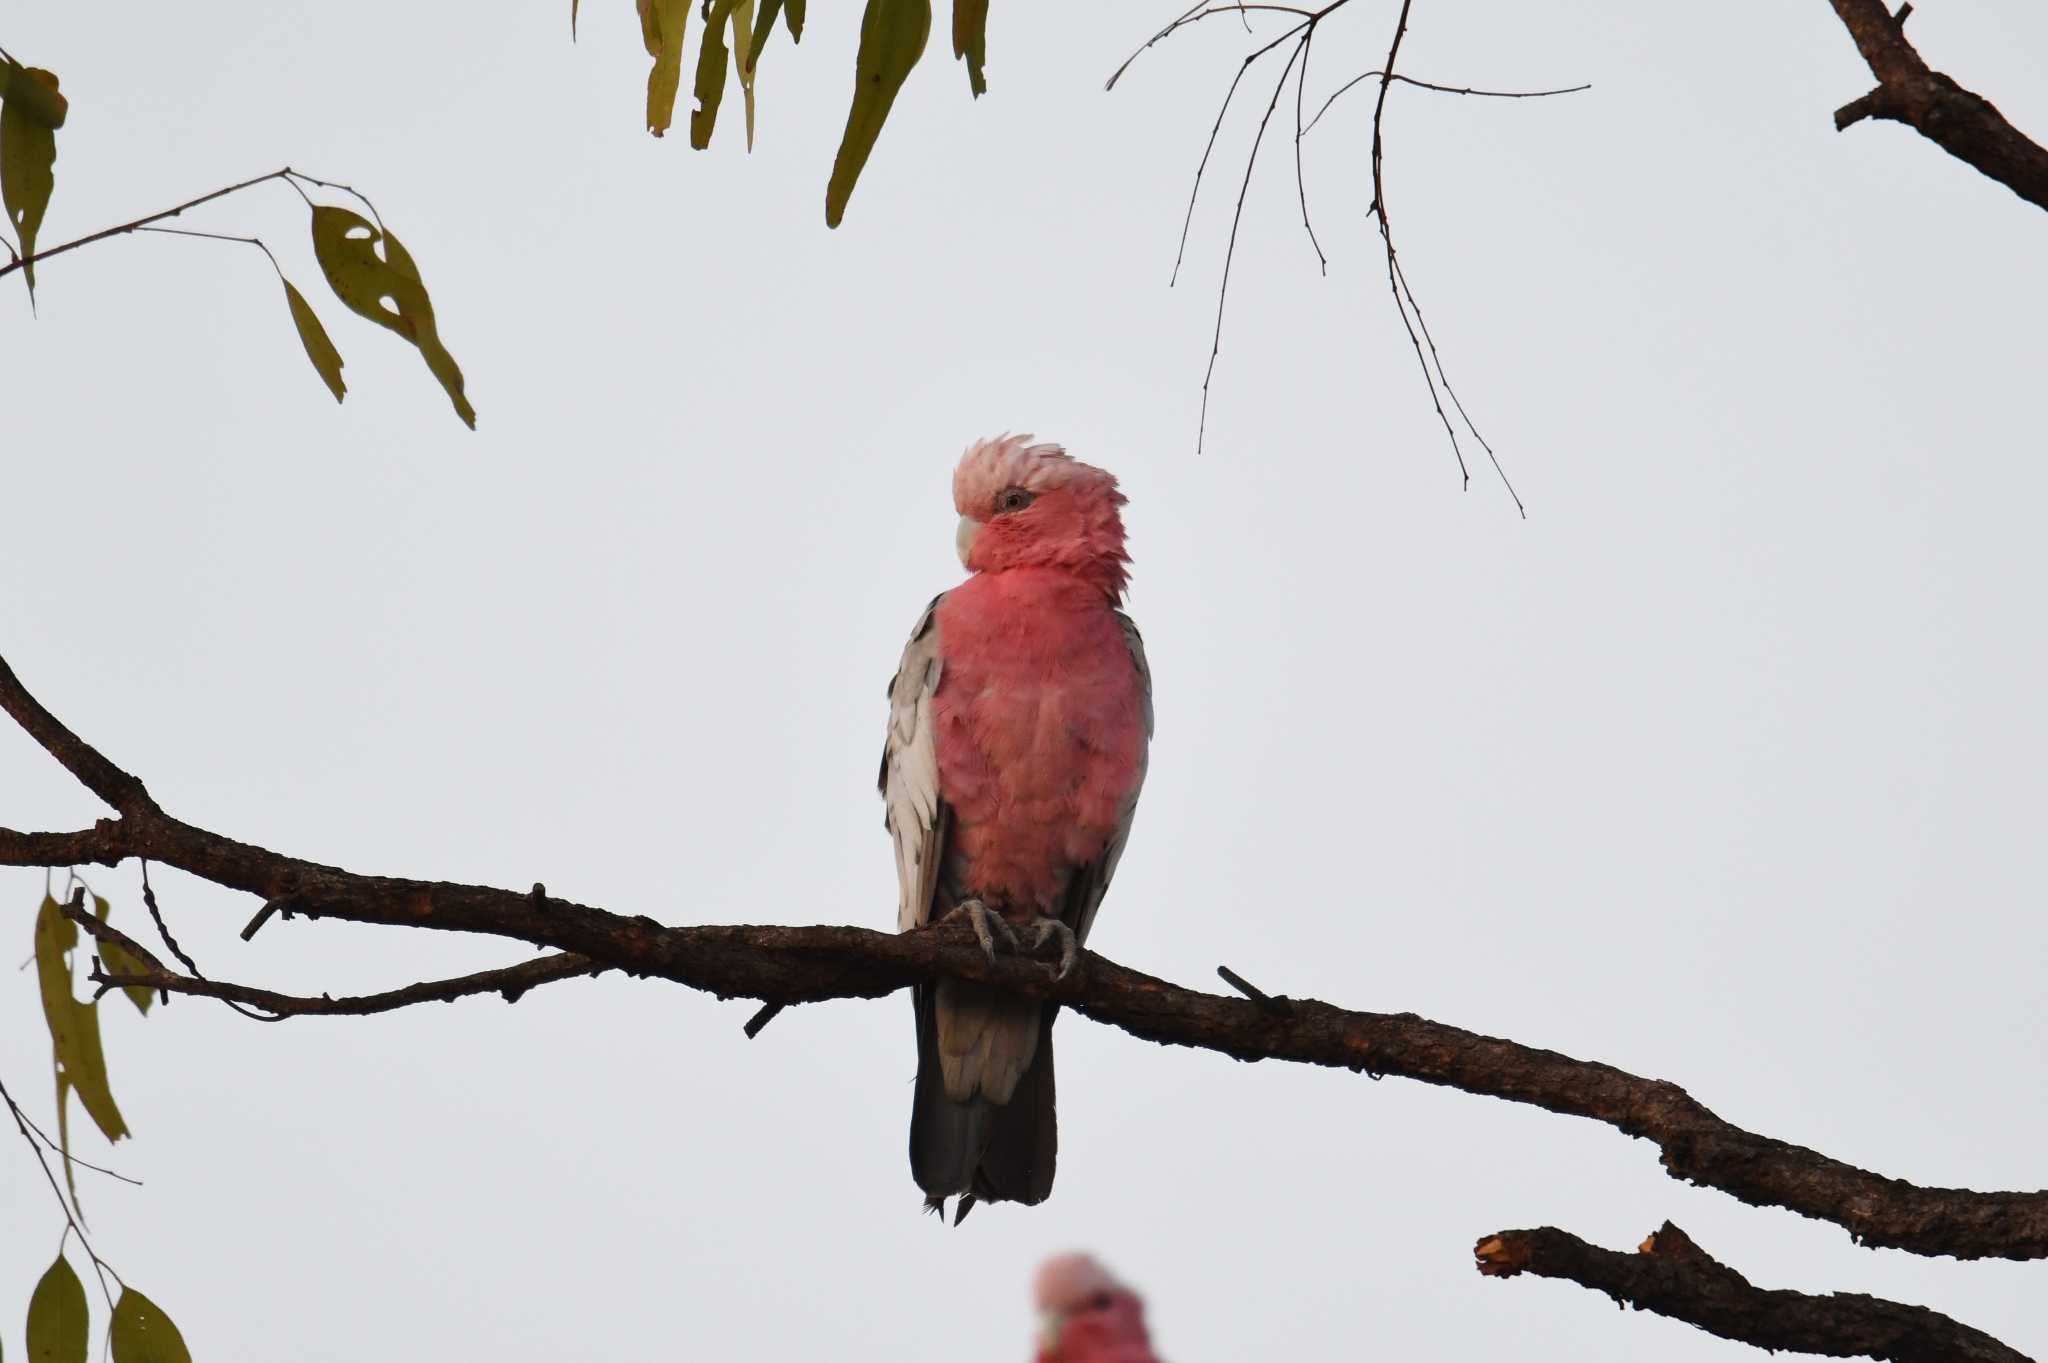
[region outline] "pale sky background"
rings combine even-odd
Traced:
[[[466,432],[413,352],[331,300],[312,261],[299,200],[272,185],[189,219],[269,239],[347,357],[348,402],[337,409],[300,355],[271,271],[251,249],[167,238],[116,240],[47,265],[34,322],[14,280],[0,294],[7,562],[0,649],[43,700],[189,821],[354,870],[525,885],[668,922],[892,922],[896,889],[873,781],[888,673],[922,604],[957,579],[948,475],[971,438],[1029,429],[1122,477],[1159,717],[1148,790],[1092,945],[1121,962],[1202,988],[1225,961],[1268,990],[1426,1016],[1674,1080],[1731,1121],[1915,1182],[2007,1189],[2048,1185],[2041,614],[2047,217],[1898,126],[1830,126],[1870,79],[1827,4],[1539,6],[1423,0],[1403,65],[1450,84],[1595,86],[1571,98],[1511,103],[1396,91],[1387,165],[1403,256],[1461,391],[1530,505],[1526,523],[1485,471],[1463,494],[1390,305],[1366,205],[1367,95],[1342,103],[1306,148],[1329,277],[1317,277],[1280,140],[1251,188],[1206,453],[1193,446],[1214,289],[1250,121],[1232,123],[1178,289],[1165,287],[1194,161],[1246,36],[1233,20],[1155,50],[1111,96],[1101,82],[1168,6],[997,3],[978,104],[938,25],[837,233],[822,226],[822,193],[850,87],[857,5],[814,4],[804,44],[770,49],[752,157],[731,96],[710,154],[640,131],[646,62],[629,5],[590,2],[571,47],[565,5],[122,4],[0,10],[0,43],[61,73],[72,103],[45,240],[53,243],[285,163],[366,188],[418,259],[481,419]],[[1158,1048],[1071,1015],[1059,1027],[1062,1169],[1049,1204],[981,1209],[957,1232],[922,1217],[903,1151],[914,1047],[904,999],[808,1006],[744,1041],[751,1005],[619,976],[368,1019],[256,1025],[197,999],[105,1024],[115,1090],[137,1137],[110,1154],[80,1116],[80,1150],[148,1183],[84,1182],[97,1248],[177,1319],[201,1360],[750,1358],[1020,1361],[1031,1350],[1028,1273],[1048,1252],[1089,1247],[1145,1291],[1165,1358],[1697,1360],[1749,1352],[1564,1283],[1480,1279],[1469,1248],[1493,1230],[1550,1223],[1625,1248],[1669,1216],[1761,1285],[1871,1292],[1935,1306],[2033,1353],[2048,1349],[2048,1267],[1863,1251],[1838,1228],[1680,1185],[1611,1128],[1416,1084]],[[250,900],[165,871],[156,884],[178,934],[209,974],[300,991],[362,991],[517,960],[512,943],[294,921],[239,943]],[[2048,10],[2010,0],[1934,0],[1911,20],[1924,52],[2036,134],[2048,133]],[[0,1167],[0,1335],[8,1348],[61,1223],[13,1136]],[[71,828],[100,809],[12,726],[0,730],[0,825]],[[46,1118],[49,1056],[30,973],[0,992],[0,1075]],[[1393,3],[1361,0],[1317,40],[1312,91],[1379,63]],[[0,873],[24,958],[40,873]],[[92,876],[132,930],[143,924],[133,866]]]

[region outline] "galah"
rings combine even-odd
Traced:
[[[1120,494],[1113,476],[1026,436],[1007,436],[972,444],[955,470],[956,547],[969,579],[934,599],[915,625],[889,692],[891,714],[879,778],[900,881],[899,931],[961,916],[971,923],[984,950],[1059,948],[1058,975],[1071,970],[1125,847],[1146,767],[1152,715],[1149,675],[1138,630],[1118,608],[1128,577]],[[944,1214],[946,1198],[958,1196],[955,1225],[977,1201],[1041,1202],[1052,1190],[1057,1148],[1051,1030],[1058,1007],[951,979],[914,989],[918,1063],[909,1140],[911,1168],[929,1209]]]
[[[1040,1269],[1034,1286],[1040,1322],[1037,1363],[1159,1363],[1147,1334],[1142,1300],[1087,1254],[1073,1253],[1050,1258]]]

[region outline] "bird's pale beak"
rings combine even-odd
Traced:
[[[968,568],[973,545],[982,526],[981,522],[963,515],[959,521],[956,533],[956,548],[963,568]]]
[[[1042,1354],[1050,1354],[1057,1349],[1066,1318],[1065,1313],[1055,1310],[1045,1310],[1040,1313],[1038,1338],[1039,1350]]]

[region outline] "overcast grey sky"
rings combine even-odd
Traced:
[[[667,922],[892,922],[893,865],[873,787],[886,677],[922,604],[955,579],[950,467],[972,437],[1029,429],[1122,477],[1159,720],[1142,812],[1091,944],[1124,963],[1201,987],[1224,960],[1267,989],[1428,1016],[1676,1081],[1730,1120],[1916,1182],[2009,1189],[2048,1184],[2043,960],[2042,370],[2048,218],[1897,126],[1833,133],[1828,114],[1870,81],[1826,4],[1536,6],[1421,0],[1403,65],[1450,84],[1595,86],[1548,102],[1394,92],[1386,166],[1404,260],[1462,394],[1530,505],[1526,523],[1486,472],[1463,494],[1385,292],[1365,177],[1369,98],[1341,103],[1305,149],[1329,277],[1317,277],[1279,142],[1248,204],[1205,454],[1193,450],[1216,279],[1249,124],[1226,135],[1178,289],[1166,288],[1192,167],[1246,35],[1231,21],[1155,50],[1111,96],[1103,77],[1165,14],[1158,4],[995,6],[983,100],[934,34],[837,233],[822,226],[823,187],[850,85],[857,6],[813,4],[806,41],[763,58],[758,146],[745,156],[734,101],[708,155],[639,131],[646,62],[629,6],[588,3],[572,48],[565,6],[148,4],[9,6],[0,42],[61,74],[72,102],[45,239],[52,243],[285,163],[366,188],[417,258],[480,417],[465,431],[414,353],[330,300],[290,192],[268,186],[190,220],[269,239],[347,357],[348,402],[336,408],[300,355],[269,269],[246,248],[168,239],[116,240],[47,265],[33,323],[13,279],[0,295],[9,587],[0,597],[0,648],[33,690],[185,819],[363,871],[525,884]],[[1552,1223],[1620,1248],[1669,1217],[1762,1285],[1866,1291],[1934,1305],[2032,1352],[2048,1349],[2043,1267],[1861,1251],[1838,1229],[1680,1185],[1611,1128],[1422,1086],[1157,1048],[1075,1017],[1060,1024],[1061,1175],[1046,1206],[986,1208],[956,1232],[921,1217],[903,1152],[914,1052],[903,999],[796,1009],[748,1044],[745,1004],[615,977],[372,1019],[255,1025],[199,1000],[105,1025],[115,1090],[137,1135],[108,1158],[148,1187],[84,1184],[97,1247],[213,1360],[696,1358],[1026,1359],[1029,1269],[1050,1251],[1087,1246],[1144,1289],[1165,1357],[1731,1359],[1745,1350],[1564,1284],[1478,1278],[1469,1247],[1494,1229]],[[513,960],[510,944],[294,921],[240,944],[248,901],[167,871],[155,881],[179,935],[210,974],[299,990],[359,991]],[[2048,132],[2048,11],[2014,0],[1917,9],[1922,50],[2036,134]],[[18,1149],[0,1159],[0,1318],[8,1345],[60,1223]],[[0,732],[0,824],[70,828],[100,811],[12,727]],[[5,991],[0,1074],[47,1116],[47,1045],[28,974]],[[1378,64],[1393,5],[1360,2],[1317,41],[1312,90]],[[40,876],[3,874],[24,956]],[[132,866],[93,877],[134,922]]]

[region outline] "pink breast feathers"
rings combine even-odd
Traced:
[[[1097,859],[1119,829],[1142,777],[1143,728],[1141,683],[1122,624],[1102,592],[1057,570],[1020,569],[976,576],[949,593],[937,608],[944,667],[933,704],[942,796],[955,813],[947,879],[964,893],[980,896],[1011,919],[1057,913],[1075,869]]]

